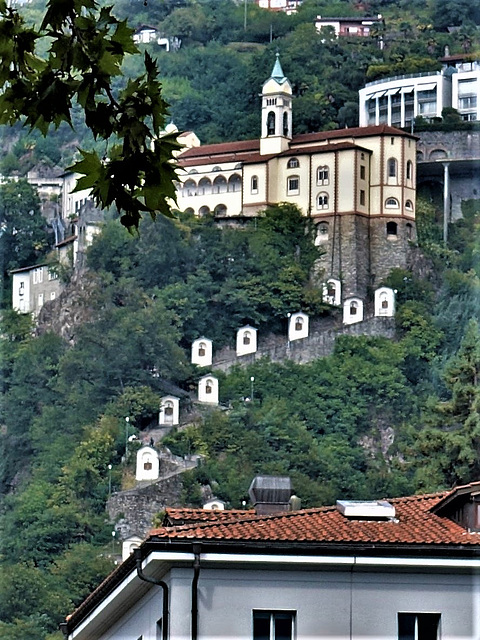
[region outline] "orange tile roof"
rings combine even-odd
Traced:
[[[199,508],[165,508],[164,526],[175,526],[203,522],[215,522],[254,515],[254,510],[211,510]]]
[[[440,517],[431,512],[432,508],[449,493],[442,493],[401,498],[390,500],[396,510],[395,521],[361,520],[345,517],[334,507],[315,508],[267,516],[240,515],[233,513],[227,520],[228,511],[224,511],[221,520],[159,528],[150,532],[149,540],[198,540],[224,542],[284,542],[299,543],[303,542],[347,544],[442,545],[480,545],[480,534],[467,532],[463,527],[444,517]]]
[[[404,131],[385,125],[361,127],[294,135],[288,150],[280,154],[266,155],[260,155],[260,140],[256,139],[215,144],[203,145],[189,149],[179,155],[178,160],[181,166],[186,167],[213,163],[230,162],[263,162],[275,156],[288,155],[303,152],[309,153],[313,152],[313,148],[306,146],[315,143],[327,142],[344,139],[341,143],[335,144],[351,145],[355,146],[354,139],[378,135],[400,135],[408,137],[415,137]],[[326,150],[325,147],[319,146],[318,151]]]

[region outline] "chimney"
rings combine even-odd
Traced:
[[[292,483],[290,477],[280,476],[256,476],[251,483],[249,490],[249,495],[255,509],[256,515],[266,515],[289,511],[290,507],[289,501],[293,493]]]

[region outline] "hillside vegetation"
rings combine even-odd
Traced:
[[[2,395],[0,446],[0,636],[7,640],[40,640],[60,638],[56,625],[108,572],[118,548],[104,510],[110,487],[120,490],[132,475],[133,445],[126,457],[125,439],[134,434],[141,439],[156,422],[160,396],[176,391],[187,408],[200,373],[188,363],[191,340],[206,334],[218,348],[233,341],[235,329],[248,322],[264,333],[285,331],[287,313],[301,308],[316,318],[333,312],[322,301],[313,266],[318,255],[308,223],[294,207],[279,206],[243,229],[219,229],[211,218],[143,221],[138,236],[130,235],[113,218],[88,252],[89,270],[80,285],[90,292],[86,322],[76,328],[71,343],[50,331],[34,336],[29,318],[3,308],[1,337]],[[207,484],[232,507],[240,507],[255,473],[289,474],[305,506],[327,504],[338,498],[369,498],[435,490],[479,478],[480,414],[480,331],[476,320],[480,313],[479,202],[466,203],[463,220],[451,226],[449,248],[443,247],[432,203],[417,202],[417,226],[427,268],[420,272],[394,270],[385,283],[397,289],[397,339],[342,338],[331,356],[306,365],[261,363],[220,376],[221,408],[205,411],[164,441],[175,454],[201,453],[206,464],[184,476],[184,504],[200,505],[201,487]],[[118,12],[183,39],[179,52],[158,54],[172,116],[179,128],[195,130],[203,142],[259,136],[259,89],[271,70],[276,48],[280,48],[282,64],[295,89],[294,129],[300,132],[357,124],[357,90],[368,78],[434,68],[447,43],[452,53],[477,49],[479,16],[465,2],[372,2],[364,13],[383,13],[387,30],[363,41],[335,41],[329,33],[317,34],[311,24],[316,15],[348,15],[360,11],[349,3],[306,0],[296,16],[273,15],[248,4],[246,30],[242,6],[226,1],[165,0],[153,3],[120,1]],[[2,228],[11,239],[7,270],[45,259],[51,241],[31,190],[22,182],[0,188]],[[76,140],[93,145],[80,121],[74,133],[65,127],[45,140],[27,135],[20,127],[2,131],[0,172],[22,174],[37,162],[65,165],[74,153]],[[32,21],[39,20],[39,6],[32,2],[24,10]],[[454,34],[446,33],[446,22],[462,28]],[[127,62],[135,72],[135,56]],[[377,47],[380,35],[387,46]]]

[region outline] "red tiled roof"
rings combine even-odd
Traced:
[[[175,526],[203,522],[216,522],[254,515],[254,510],[215,510],[188,508],[165,508],[164,526]]]
[[[161,528],[151,531],[149,539],[167,539],[171,541],[185,539],[205,540],[223,542],[303,542],[347,544],[351,543],[423,545],[480,545],[479,533],[471,533],[447,518],[437,516],[430,511],[448,492],[444,493],[425,495],[394,499],[390,501],[396,508],[395,521],[361,520],[345,517],[334,507],[315,508],[268,516],[239,516],[233,512],[227,521],[228,510],[223,512],[222,521],[196,523],[182,526]]]
[[[360,127],[295,135],[292,139],[288,150],[279,154],[267,155],[260,155],[260,143],[259,139],[198,146],[187,150],[178,157],[179,164],[184,167],[214,163],[229,162],[264,162],[275,155],[289,155],[302,152],[311,153],[313,148],[305,146],[314,143],[328,142],[332,140],[345,139],[340,144],[355,146],[355,139],[377,135],[400,135],[412,138],[411,134],[387,125]],[[324,149],[319,145],[318,152]]]

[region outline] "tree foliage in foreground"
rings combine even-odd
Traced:
[[[98,205],[104,209],[114,203],[122,215],[121,221],[128,228],[137,227],[142,213],[170,215],[169,199],[175,199],[173,153],[179,147],[173,134],[159,137],[165,125],[166,105],[162,97],[156,64],[147,52],[144,56],[144,73],[134,79],[130,79],[120,91],[114,92],[114,81],[122,75],[121,66],[126,55],[139,52],[132,40],[133,30],[113,16],[111,7],[101,7],[93,0],[50,0],[41,25],[38,29],[27,25],[18,11],[4,1],[0,2],[0,123],[13,125],[22,119],[27,127],[39,129],[45,136],[52,124],[56,129],[64,122],[72,126],[74,106],[79,103],[83,111],[86,124],[96,138],[105,142],[103,157],[95,151],[81,151],[82,159],[70,168],[83,176],[79,181],[78,189],[90,188]],[[38,42],[43,39],[50,43],[46,59],[37,56]]]

